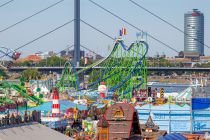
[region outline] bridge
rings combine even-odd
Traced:
[[[194,68],[178,67],[147,67],[148,71],[163,72],[169,72],[167,71],[176,72],[210,72],[210,68]],[[9,69],[9,72],[21,72],[29,68],[37,69],[40,72],[45,73],[54,72],[61,73],[64,68],[65,67],[13,67]],[[84,69],[87,67],[76,67],[77,70]],[[93,69],[102,69],[105,67],[93,67],[95,68],[90,68]],[[113,69],[120,68],[118,67],[113,67]],[[127,69],[125,68],[121,67],[123,68],[121,69]]]

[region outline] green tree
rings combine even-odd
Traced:
[[[23,62],[16,62],[12,65],[16,66],[20,66],[29,67],[33,65],[35,63],[32,61],[25,61]]]
[[[8,76],[5,70],[1,69],[0,70],[0,77],[5,78],[9,77]]]
[[[37,80],[41,78],[41,76],[37,69],[34,69],[31,68],[27,69],[22,72],[22,76],[24,77],[26,81],[33,80]]]
[[[40,61],[41,62],[37,63],[37,66],[43,67],[44,66],[50,67],[53,66],[63,66],[65,64],[66,60],[63,58],[56,56],[51,56],[53,57],[49,57]]]

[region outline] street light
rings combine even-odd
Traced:
[[[18,101],[14,102],[16,103],[16,108],[17,114],[18,116]]]
[[[27,112],[27,101],[24,101],[25,109]]]

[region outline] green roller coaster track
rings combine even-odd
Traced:
[[[77,91],[79,87],[78,80],[78,76],[77,78],[76,71],[74,65],[70,62],[66,62],[64,66],[64,68],[61,78],[56,85],[56,86],[59,90],[60,93],[61,91],[61,93],[65,91],[66,90]]]
[[[95,67],[101,67],[101,69],[93,69],[90,75],[90,83],[87,87],[91,90],[96,90],[99,85],[102,81],[106,82],[107,88],[108,86],[109,91],[118,93],[123,98],[131,98],[133,89],[141,89],[139,88],[145,89],[147,84],[147,65],[146,56],[148,49],[148,44],[143,41],[137,41],[133,43],[128,47],[124,45],[124,40],[118,39],[115,44],[111,52],[108,56],[97,62],[88,66],[84,69],[80,70],[76,72],[74,66],[69,62],[65,64],[65,68],[63,72],[60,80],[57,85],[60,91],[64,91],[64,90],[73,88],[77,91],[79,89],[77,76],[85,71]]]
[[[100,82],[104,81],[108,87],[109,91],[118,93],[126,98],[131,98],[132,94],[131,94],[133,89],[142,88],[146,88],[147,78],[147,65],[146,56],[148,48],[148,45],[144,42],[138,42],[132,43],[129,48],[125,46],[123,41],[122,40],[118,40],[115,44],[113,49],[111,53],[107,59],[98,65],[98,66],[102,67],[102,69],[93,71],[90,79],[92,79],[91,84],[89,84],[89,88],[93,89],[97,89],[97,87],[100,83]]]

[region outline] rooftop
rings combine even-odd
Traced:
[[[21,58],[16,61],[18,62],[22,62],[29,61],[38,62],[42,60],[42,58],[36,55],[30,55],[25,58]]]
[[[58,132],[43,125],[36,123],[30,123],[26,125],[24,125],[13,127],[6,128],[4,129],[0,129],[0,140],[25,140],[23,139],[32,140],[69,140],[70,138]]]

